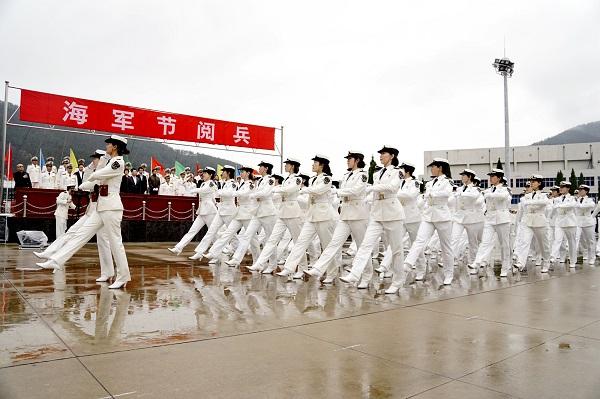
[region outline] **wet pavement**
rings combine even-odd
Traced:
[[[529,273],[500,280],[490,269],[486,277],[469,276],[463,265],[458,267],[452,287],[441,287],[441,271],[435,266],[427,281],[404,287],[397,296],[382,294],[389,281],[375,278],[367,291],[337,282],[332,286],[271,276],[257,275],[221,264],[215,266],[172,255],[166,250],[168,243],[126,244],[133,281],[123,290],[109,290],[106,283],[95,283],[99,268],[95,245],[88,245],[68,263],[65,271],[53,273],[31,269],[36,260],[32,252],[10,245],[0,247],[3,264],[0,286],[0,398],[204,398],[408,398],[600,398],[600,270],[587,266],[569,270],[562,265],[546,276],[531,264]]]

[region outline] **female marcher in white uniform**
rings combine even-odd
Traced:
[[[398,149],[384,145],[379,152],[383,168],[373,176],[373,185],[367,188],[367,194],[372,193],[373,201],[371,208],[369,220],[364,238],[354,258],[350,272],[339,280],[348,283],[358,283],[371,261],[373,247],[379,242],[379,238],[383,235],[383,240],[392,250],[392,266],[393,276],[392,283],[384,293],[395,294],[405,282],[403,243],[405,232],[404,221],[405,215],[397,194],[401,184],[399,172],[395,167],[399,164],[398,159]]]
[[[455,193],[456,207],[456,211],[453,218],[454,223],[452,237],[452,245],[454,252],[454,258],[457,259],[462,255],[459,251],[461,239],[464,231],[466,230],[468,243],[468,248],[467,261],[469,265],[474,261],[483,233],[483,221],[484,217],[482,208],[483,200],[483,196],[480,189],[472,182],[475,177],[475,171],[468,169],[464,169],[460,174],[464,186],[458,188]]]
[[[233,177],[235,174],[235,168],[229,165],[225,165],[222,170],[221,175],[222,182],[220,188],[215,195],[220,198],[218,211],[209,227],[207,232],[195,249],[195,254],[187,259],[196,260],[201,259],[212,243],[216,240],[220,229],[224,226],[228,226],[237,212],[237,208],[235,202],[235,195],[237,186]]]
[[[99,231],[104,228],[108,239],[117,270],[115,281],[108,287],[112,289],[123,288],[131,279],[126,255],[122,241],[121,230],[121,224],[123,213],[123,207],[120,196],[120,186],[124,170],[124,164],[123,155],[130,153],[127,149],[127,139],[117,135],[113,135],[106,140],[106,152],[111,158],[107,165],[91,174],[88,181],[82,184],[83,189],[90,189],[95,184],[99,184],[99,193],[97,211],[90,216],[82,227],[75,233],[73,238],[58,252],[47,261],[38,265],[45,268],[60,269],[62,264],[84,245]],[[56,260],[62,257],[61,264]]]
[[[276,266],[271,264],[267,265],[273,254],[277,255],[278,244],[284,236],[286,231],[289,231],[292,241],[296,242],[301,230],[303,213],[298,202],[298,196],[303,185],[302,179],[299,175],[300,161],[293,158],[287,158],[285,162],[285,169],[288,175],[283,181],[281,185],[274,188],[273,193],[281,196],[281,205],[278,212],[278,218],[269,237],[268,237],[259,257],[257,261],[248,269],[252,271],[260,271],[264,274],[270,274],[275,270]],[[306,263],[305,256],[301,263]]]
[[[202,181],[198,187],[190,190],[191,194],[198,194],[198,205],[197,216],[189,230],[173,248],[168,248],[169,251],[179,256],[183,250],[192,240],[204,226],[210,226],[217,212],[215,201],[215,194],[217,190],[217,185],[213,180],[216,173],[215,169],[211,167],[205,167],[202,172]]]
[[[252,195],[255,188],[254,182],[251,179],[253,168],[249,167],[243,167],[239,168],[241,180],[237,185],[235,196],[238,204],[236,216],[229,224],[226,231],[215,241],[210,250],[204,256],[209,259],[219,258],[223,249],[236,235],[242,228],[247,229],[250,222],[255,215],[258,207],[257,201]],[[258,243],[255,236],[252,239],[251,251],[252,250],[253,259],[257,260],[259,253]]]
[[[309,246],[310,246],[315,237],[319,238],[321,247],[324,248],[330,243],[338,216],[333,210],[331,205],[330,194],[332,181],[331,176],[331,171],[329,167],[330,159],[322,155],[316,155],[313,159],[313,163],[312,170],[317,174],[310,179],[309,186],[302,189],[301,193],[308,194],[310,203],[305,222],[302,227],[301,231],[290,253],[287,258],[282,271],[276,274],[285,277],[291,275],[300,264],[300,268],[293,277],[302,278],[304,267],[301,263]],[[334,258],[335,267],[340,267],[341,259]],[[323,283],[332,283],[333,279],[331,275]]]
[[[348,171],[341,180],[341,188],[337,190],[337,196],[342,199],[340,219],[337,223],[331,240],[311,269],[304,271],[309,277],[313,276],[320,278],[326,271],[329,278],[337,275],[338,260],[341,256],[341,249],[350,234],[359,247],[362,243],[366,229],[369,213],[365,200],[368,177],[364,171],[364,155],[357,151],[350,151],[346,157],[347,161]],[[370,258],[365,271],[361,277],[361,281],[357,288],[361,289],[368,288],[373,272]]]
[[[74,224],[69,228],[65,234],[55,241],[42,252],[33,252],[39,258],[48,259],[64,247],[66,243],[71,241],[74,237],[75,232],[84,225],[87,219],[97,210],[98,190],[94,188],[98,185],[94,187],[89,187],[88,190],[92,191],[90,197],[85,214]],[[96,243],[98,250],[101,275],[96,280],[96,282],[105,282],[114,276],[114,265],[109,242],[104,227],[96,233]],[[110,159],[104,150],[97,149],[94,154],[91,155],[92,161],[85,169],[83,182],[85,183],[96,169],[100,169],[107,165]],[[79,189],[83,190],[85,186],[80,185]],[[64,258],[63,263],[68,259]]]
[[[511,268],[510,229],[511,218],[510,213],[511,194],[507,187],[503,185],[502,180],[504,176],[503,170],[499,169],[493,169],[488,175],[490,178],[490,187],[484,191],[484,196],[486,207],[483,235],[473,264],[468,266],[470,270],[470,274],[477,274],[481,266],[487,263],[490,258],[496,242],[495,237],[497,233],[497,242],[499,242],[501,250],[502,265],[500,277],[507,277],[508,272]]]
[[[408,268],[412,268],[413,264],[417,266],[417,277],[423,280],[425,271],[423,267],[415,264],[418,258],[433,235],[435,231],[437,231],[442,252],[442,259],[444,270],[444,285],[450,285],[453,279],[454,259],[451,243],[452,225],[451,215],[448,206],[448,199],[452,193],[453,187],[450,180],[450,172],[449,163],[446,159],[440,158],[434,158],[432,162],[428,165],[431,169],[433,179],[426,183],[424,198],[425,200],[425,207],[423,211],[423,216],[415,242],[413,243],[405,261]]]
[[[263,228],[265,235],[265,240],[267,240],[271,234],[277,218],[276,216],[277,212],[273,200],[273,189],[275,185],[275,179],[271,176],[273,165],[263,161],[259,165],[259,174],[262,176],[256,181],[255,188],[250,196],[259,204],[254,217],[253,217],[243,233],[238,237],[239,243],[231,259],[225,262],[228,266],[233,267],[239,266],[248,248],[253,242],[256,243],[256,234]],[[270,264],[276,266],[277,262],[276,255],[274,252],[269,260]],[[255,262],[257,257],[252,257]]]
[[[516,258],[515,266],[522,272],[525,268],[529,252],[534,237],[539,244],[541,253],[543,260],[542,273],[547,273],[550,265],[550,244],[548,240],[548,223],[546,217],[547,208],[550,201],[545,193],[542,192],[543,186],[543,176],[539,175],[533,175],[529,180],[530,182],[531,192],[525,195],[521,200],[524,206],[524,214],[522,218],[521,234],[518,240],[515,241],[514,253]]]
[[[561,182],[559,191],[560,195],[554,202],[554,206],[556,211],[555,232],[555,236],[552,248],[552,260],[558,260],[560,256],[560,246],[565,238],[568,244],[568,249],[570,268],[575,268],[577,261],[577,251],[576,234],[578,223],[576,209],[578,205],[574,198],[569,193],[571,183],[567,181]]]
[[[596,258],[596,250],[595,229],[596,221],[592,214],[592,213],[596,206],[593,199],[588,196],[590,189],[590,187],[586,185],[580,185],[577,200],[578,204],[577,215],[578,213],[579,228],[581,229],[580,238],[580,242],[587,252],[587,256],[583,256],[586,258],[589,265],[594,265]]]

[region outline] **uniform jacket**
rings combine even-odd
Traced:
[[[587,196],[585,197],[576,198],[578,205],[577,211],[576,211],[580,228],[583,227],[595,226],[596,222],[592,214],[596,206],[594,200],[590,197]]]
[[[331,177],[322,173],[311,178],[309,182],[309,186],[302,189],[302,193],[308,194],[309,206],[306,216],[306,221],[313,222],[319,222],[337,219],[337,215],[334,211],[331,205],[330,194],[332,182]]]
[[[215,182],[211,180],[206,181],[202,181],[197,188],[193,188],[189,191],[194,194],[198,194],[198,209],[196,213],[198,215],[209,215],[217,213],[217,208],[215,202],[215,194],[217,190],[217,186]]]
[[[452,217],[448,205],[449,197],[452,195],[453,189],[452,185],[445,175],[441,175],[426,183],[424,196],[425,204],[423,212],[423,221],[434,223],[439,222],[451,221]]]
[[[368,177],[364,170],[357,170],[347,172],[340,182],[340,189],[337,190],[337,197],[342,201],[341,205],[340,216],[340,220],[366,220],[369,216],[369,210],[365,200]]]
[[[398,197],[398,191],[401,185],[399,170],[391,165],[389,165],[374,173],[373,177],[374,181],[372,186],[367,189],[367,193],[372,193],[372,198],[373,202],[371,208],[370,217],[377,222],[404,220],[405,216],[403,208]]]
[[[480,189],[471,184],[458,188],[455,194],[456,204],[456,211],[454,215],[454,221],[463,224],[470,224],[483,222],[484,218],[482,206],[484,198]]]
[[[412,178],[401,179],[400,188],[398,192],[398,197],[402,205],[404,211],[406,224],[415,223],[421,223],[421,210],[418,205],[418,201],[420,194],[420,184]]]
[[[524,224],[529,227],[543,227],[547,226],[548,221],[546,217],[546,212],[549,201],[548,195],[540,191],[534,191],[527,194],[520,201],[525,204],[524,213],[522,216]]]
[[[45,170],[40,174],[40,178],[39,187],[42,188],[49,189],[53,189],[57,188],[57,177],[55,172],[49,172]]]
[[[87,187],[89,184],[108,185],[108,196],[99,196],[97,203],[97,211],[122,211],[123,207],[119,193],[120,191],[121,180],[124,172],[124,165],[125,163],[122,156],[115,156],[109,160],[105,166],[101,167],[100,166],[89,176],[89,180],[83,184]]]
[[[299,194],[302,187],[302,179],[294,173],[290,173],[284,180],[281,185],[274,188],[272,192],[280,194],[282,202],[279,211],[279,218],[284,219],[300,218],[304,216],[304,213],[299,204],[298,199]]]
[[[68,219],[68,209],[75,209],[75,205],[72,202],[71,196],[68,192],[64,191],[57,196],[56,202],[57,206],[54,215],[61,218]]]
[[[258,203],[253,194],[256,188],[253,182],[249,180],[241,180],[237,185],[236,192],[236,196],[238,204],[237,212],[235,218],[237,220],[249,220],[253,218],[256,214],[258,209]]]
[[[578,227],[578,221],[576,211],[578,205],[574,197],[569,194],[558,196],[554,204],[556,212],[555,226],[560,227]]]
[[[486,207],[484,223],[490,225],[497,225],[511,222],[510,205],[512,196],[508,188],[502,185],[493,186],[485,190],[484,195]]]
[[[275,182],[274,178],[266,175],[258,179],[255,184],[255,188],[252,194],[253,198],[258,202],[258,209],[255,215],[260,218],[261,217],[271,216],[276,214],[276,210],[273,202],[272,193],[274,186]]]
[[[221,182],[221,188],[217,191],[216,196],[220,197],[220,202],[218,207],[218,211],[219,215],[226,216],[231,216],[237,214],[237,208],[235,202],[236,189],[237,187],[236,183],[232,178],[224,182]]]
[[[27,166],[26,171],[29,176],[32,183],[40,183],[41,171],[40,165],[35,165],[31,164]]]

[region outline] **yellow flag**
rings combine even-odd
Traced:
[[[73,150],[70,147],[70,162],[73,167],[73,169],[75,172],[78,168],[78,161],[75,155]]]
[[[221,177],[221,173],[222,173],[223,166],[219,164],[217,164],[217,169],[216,174],[220,180]]]

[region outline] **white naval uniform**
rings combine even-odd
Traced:
[[[78,185],[77,182],[77,177],[75,173],[70,174],[66,172],[65,172],[60,175],[58,179],[57,188],[63,190],[70,186],[74,186],[76,190]]]
[[[198,208],[196,212],[197,216],[189,230],[175,246],[174,248],[180,253],[192,240],[205,225],[210,226],[217,212],[217,208],[215,204],[215,193],[217,190],[217,184],[211,180],[201,182],[199,187],[191,189],[189,193],[198,194]]]
[[[306,266],[302,262],[306,252],[316,236],[319,238],[321,247],[324,248],[330,243],[333,233],[337,216],[331,205],[330,194],[332,181],[331,177],[322,173],[311,178],[309,182],[309,186],[302,189],[300,193],[308,194],[310,204],[306,215],[306,219],[290,253],[287,258],[283,268],[283,272],[291,273],[295,271],[298,265],[300,265],[300,269],[304,270]],[[334,260],[337,266],[339,266],[338,261]]]
[[[471,183],[458,188],[455,193],[456,206],[456,210],[453,216],[452,246],[454,253],[454,258],[457,259],[461,256],[460,249],[460,242],[464,231],[466,230],[468,243],[468,263],[470,264],[474,261],[483,233],[483,222],[484,218],[482,206],[484,198],[479,188]]]
[[[374,245],[378,244],[380,237],[391,248],[392,256],[393,286],[398,287],[403,284],[405,280],[403,242],[405,231],[404,223],[405,217],[403,208],[398,197],[398,191],[401,185],[399,170],[389,164],[373,175],[374,182],[372,186],[367,188],[367,192],[372,194],[373,201],[370,211],[369,219],[364,238],[355,255],[350,273],[354,277],[359,280],[370,263]]]
[[[500,185],[490,187],[484,191],[484,195],[486,206],[484,221],[484,228],[481,242],[478,249],[474,264],[478,269],[478,266],[485,264],[490,258],[496,242],[494,239],[494,233],[497,234],[501,250],[502,264],[502,272],[507,273],[511,267],[510,230],[511,217],[510,212],[511,194],[507,187]]]
[[[257,212],[258,207],[258,203],[252,196],[254,189],[254,183],[249,180],[243,180],[237,184],[236,195],[238,205],[236,214],[232,221],[228,224],[226,231],[214,242],[209,252],[209,257],[214,259],[220,256],[224,248],[236,235],[242,228],[247,229],[250,222]],[[251,247],[253,259],[258,259],[259,249],[256,237],[253,237]]]
[[[258,202],[258,207],[255,215],[250,221],[243,234],[238,236],[239,243],[232,257],[230,262],[240,264],[246,252],[252,241],[256,239],[256,235],[262,227],[265,234],[265,240],[268,240],[272,232],[277,219],[275,206],[273,202],[273,190],[275,182],[275,178],[265,175],[257,180],[255,190],[249,195]],[[277,261],[275,252],[270,257],[270,264],[275,265]],[[259,258],[253,256],[253,262]]]
[[[293,243],[295,243],[300,233],[303,223],[302,218],[304,214],[298,202],[298,196],[302,187],[302,180],[297,174],[291,173],[284,179],[281,185],[273,188],[274,195],[279,195],[281,199],[281,204],[278,211],[278,218],[269,237],[267,238],[259,257],[253,264],[259,270],[263,270],[274,255],[277,256],[277,250],[278,244],[282,239],[286,231],[289,231]],[[301,261],[302,265],[306,263],[306,258]],[[271,271],[274,269],[275,265],[270,265]]]
[[[362,244],[366,230],[369,214],[369,210],[365,200],[368,177],[364,170],[360,169],[356,169],[347,173],[340,181],[341,188],[337,190],[337,195],[342,201],[339,221],[337,223],[330,242],[321,254],[317,262],[313,264],[313,267],[321,276],[326,270],[328,278],[332,278],[336,276],[338,272],[341,255],[341,249],[350,234],[359,247]],[[371,260],[369,257],[365,271],[361,276],[366,285],[371,281],[373,270]]]
[[[597,217],[600,212],[600,202],[598,202],[591,216],[593,217],[595,222]],[[596,245],[596,257],[599,257],[600,255],[600,239],[598,239]]]
[[[117,271],[115,283],[125,283],[131,280],[127,259],[121,236],[121,224],[123,213],[123,206],[119,192],[125,164],[122,156],[117,156],[110,159],[106,166],[99,168],[89,176],[89,180],[82,185],[84,189],[88,189],[95,184],[108,185],[108,196],[99,195],[96,210],[74,234],[73,238],[60,250],[50,258],[60,265],[65,262],[97,233],[104,228]]]
[[[41,169],[39,163],[38,165],[28,164],[26,171],[28,175],[29,173],[31,184],[32,184],[32,188],[39,188],[40,182],[41,173]]]
[[[235,202],[235,195],[237,186],[235,180],[230,179],[221,183],[221,188],[216,192],[216,196],[220,198],[220,201],[218,207],[218,211],[209,227],[207,232],[202,239],[194,251],[198,254],[204,254],[216,239],[218,233],[222,226],[228,226],[237,212],[237,208]]]
[[[74,224],[68,229],[66,233],[54,242],[42,252],[42,257],[49,259],[57,252],[62,249],[65,244],[73,239],[76,232],[82,227],[92,214],[96,212],[97,202],[92,201],[90,197],[90,201],[87,206],[85,214]],[[114,267],[112,255],[110,251],[110,245],[104,227],[97,234],[97,245],[102,276],[110,277],[114,276]],[[94,172],[93,163],[86,167],[84,174],[84,182],[88,181],[90,175]],[[111,158],[105,155],[100,158],[97,168],[103,168]],[[65,262],[69,257],[63,257],[61,261]],[[86,187],[82,184],[79,189]]]
[[[75,206],[72,202],[72,197],[67,191],[63,191],[57,196],[56,201],[56,209],[54,214],[55,218],[55,227],[56,239],[57,239],[64,235],[67,229],[68,213],[69,209],[75,209]]]
[[[581,232],[579,242],[583,244],[582,246],[587,250],[587,262],[591,265],[595,264],[596,252],[596,248],[595,229],[596,221],[592,214],[593,211],[596,206],[593,199],[587,196],[576,199],[578,204],[578,207],[576,211]]]
[[[47,170],[43,170],[40,175],[40,179],[39,188],[48,189],[56,189],[57,187],[57,177],[56,173],[52,171],[50,172],[49,173]]]
[[[437,230],[442,252],[442,259],[444,270],[444,280],[448,282],[453,279],[454,257],[451,244],[452,226],[452,218],[448,205],[448,200],[453,191],[452,184],[445,175],[441,175],[426,183],[424,196],[425,204],[422,220],[417,236],[406,258],[405,263],[411,266],[415,265],[417,266],[417,277],[421,278],[426,271],[421,267],[416,264],[417,259],[433,235]]]
[[[554,206],[556,211],[555,230],[555,237],[554,242],[552,245],[552,257],[554,260],[558,260],[560,255],[560,248],[562,241],[566,238],[568,245],[568,251],[571,267],[575,267],[577,260],[577,251],[576,234],[578,223],[576,211],[575,211],[578,205],[574,197],[569,194],[558,196],[555,201]]]
[[[548,222],[546,218],[547,207],[550,201],[545,193],[538,191],[534,191],[525,195],[521,200],[524,206],[524,213],[522,217],[521,233],[519,239],[514,242],[514,252],[517,259],[517,266],[521,269],[526,266],[527,259],[532,241],[535,238],[539,244],[541,253],[544,263],[542,270],[547,271],[549,267],[550,257],[550,244],[548,240]]]

